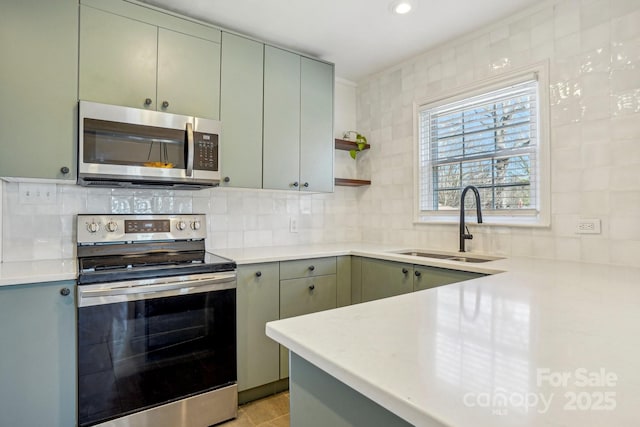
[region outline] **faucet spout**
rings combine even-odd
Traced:
[[[474,194],[477,213],[477,220],[478,224],[483,223],[481,210],[480,195],[478,190],[475,186],[469,185],[464,188],[461,194],[460,205],[460,213],[459,236],[459,252],[465,252],[465,240],[474,238],[472,234],[468,232],[465,223],[465,214],[464,203],[466,194],[470,189]]]

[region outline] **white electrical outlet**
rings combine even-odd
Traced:
[[[56,184],[24,183],[19,183],[19,200],[21,204],[42,204],[44,205],[56,203],[57,195]]]
[[[293,233],[298,233],[298,222],[297,218],[293,217],[290,217],[290,232]]]
[[[576,234],[601,234],[601,223],[600,219],[581,219],[577,221]]]

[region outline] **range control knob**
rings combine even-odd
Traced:
[[[108,232],[113,232],[117,231],[118,227],[117,223],[114,221],[109,221],[106,225],[105,227]]]
[[[187,225],[186,224],[185,222],[181,220],[182,221],[178,221],[176,225],[176,228],[181,231],[185,230]]]
[[[191,222],[191,229],[195,231],[199,230],[201,226],[201,225],[200,221],[196,221],[198,220]]]
[[[93,222],[87,224],[87,231],[91,233],[96,233],[98,230],[99,232],[99,224],[94,221],[91,221]]]

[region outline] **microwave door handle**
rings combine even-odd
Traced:
[[[194,144],[193,123],[186,123],[187,141],[187,159],[186,172],[186,176],[191,177],[193,172],[194,154]]]

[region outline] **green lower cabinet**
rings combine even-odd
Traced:
[[[287,318],[335,308],[337,307],[337,285],[335,273],[330,275],[318,276],[305,278],[282,280],[280,282],[280,318]],[[280,358],[280,378],[284,378],[288,377],[289,373],[288,349],[281,347]]]
[[[485,276],[485,274],[479,273],[454,270],[418,265],[414,265],[414,278],[413,282],[415,291],[427,289],[458,282],[477,278]]]
[[[75,281],[60,282],[0,287],[0,340],[2,347],[0,362],[0,426],[23,427],[45,426],[50,427],[68,427],[76,425],[76,332]]]
[[[414,274],[413,269],[413,265],[390,261],[375,259],[363,258],[361,262],[361,278],[362,282],[361,289],[362,302],[370,301],[412,292],[414,288],[413,280]]]
[[[265,335],[265,323],[279,319],[279,267],[278,262],[260,264],[242,265],[238,267],[237,278],[237,340],[238,388],[239,392],[276,381],[280,378],[279,373],[279,345]]]

